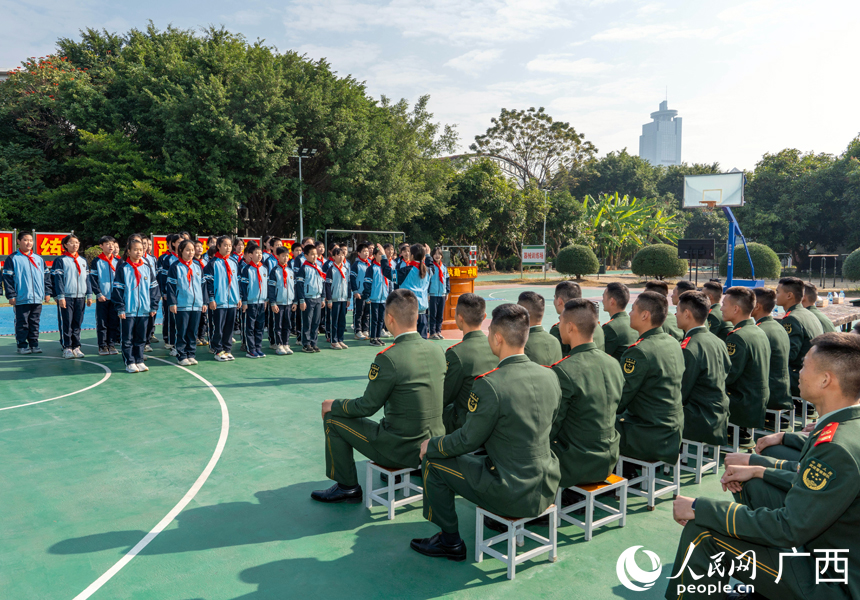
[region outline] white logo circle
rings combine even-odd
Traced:
[[[616,565],[616,571],[619,581],[628,589],[632,591],[645,591],[654,585],[661,573],[661,562],[656,553],[648,550],[642,551],[651,559],[652,571],[645,571],[639,568],[635,561],[635,552],[644,546],[634,546],[625,550],[620,556]],[[631,582],[631,579],[644,586],[640,587]]]

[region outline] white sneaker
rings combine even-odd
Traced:
[[[82,352],[80,348],[76,348],[73,351],[76,359],[77,358],[84,358],[85,354]]]
[[[389,338],[392,337],[392,334],[385,329],[383,329],[381,335],[381,337]]]
[[[178,357],[178,351],[174,348],[172,348],[169,354],[174,357]]]
[[[144,348],[144,352],[150,353],[153,351],[151,346],[150,344],[146,344]]]
[[[189,358],[187,359],[191,364],[192,365],[197,365],[198,363],[198,361],[194,358]]]
[[[283,345],[285,346],[282,346],[285,355],[291,355],[294,353],[288,345]]]
[[[71,359],[76,358],[74,353],[72,349],[68,348],[63,350],[63,358],[66,359]]]
[[[179,360],[178,364],[181,366],[189,366],[191,365],[190,361],[186,358],[184,359]]]
[[[32,354],[40,354],[43,352],[41,348],[38,346],[37,346],[30,349]]]
[[[164,347],[169,350],[174,348],[174,345],[168,344],[170,343],[165,343]]]
[[[31,354],[32,350],[28,347],[24,347],[26,348],[19,348],[17,349],[17,353],[22,355]]]
[[[276,355],[285,355],[286,353],[283,345],[277,345],[273,347]]]
[[[128,365],[127,364],[126,371],[129,373],[138,373],[139,371],[138,365],[132,363]]]
[[[222,351],[215,354],[215,360],[221,362],[225,362],[231,360],[227,357],[227,353],[223,351]]]
[[[119,353],[116,348],[112,345],[108,346],[109,355],[115,355],[119,354]]]
[[[137,366],[139,372],[146,372],[150,370],[144,363],[139,363],[135,366]]]
[[[236,358],[230,353],[226,353],[227,360],[233,361]]]
[[[364,334],[363,332],[356,332],[354,336],[356,340],[363,340],[367,339]]]
[[[103,347],[99,348],[98,353],[101,356],[106,356],[110,354],[109,351],[110,350],[106,347]]]

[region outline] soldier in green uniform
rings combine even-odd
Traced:
[[[385,326],[395,337],[393,345],[378,353],[369,371],[367,388],[363,396],[355,399],[327,400],[321,405],[326,441],[325,445],[326,475],[336,482],[330,489],[314,491],[310,496],[315,500],[328,503],[337,502],[359,503],[362,499],[362,490],[358,482],[353,453],[354,449],[376,463],[389,468],[417,468],[420,462],[419,452],[422,441],[444,433],[442,396],[445,367],[444,353],[440,347],[423,339],[417,332],[418,300],[410,290],[401,289],[391,293],[386,300]],[[379,423],[366,418],[377,413],[382,408],[385,414]]]
[[[710,312],[708,318],[708,324],[709,330],[723,340],[725,340],[729,332],[732,328],[731,324],[724,321],[720,305],[722,294],[722,286],[716,281],[709,281],[703,285],[702,291],[708,296],[711,302]]]
[[[763,288],[752,289],[756,297],[756,305],[753,311],[752,316],[760,330],[764,332],[768,340],[771,351],[769,374],[769,397],[767,408],[773,410],[790,410],[792,406],[788,361],[790,346],[789,338],[784,328],[771,316],[776,302],[776,294],[774,290]],[[786,422],[785,427],[793,427],[793,424]]]
[[[735,502],[677,496],[673,507],[674,519],[684,527],[665,597],[670,600],[681,598],[688,600],[725,598],[731,563],[731,576],[753,587],[759,596],[735,594],[735,598],[763,597],[782,600],[844,600],[860,597],[860,559],[857,536],[860,513],[860,346],[860,337],[845,333],[829,333],[816,338],[801,370],[799,385],[802,396],[813,404],[822,417],[805,443],[797,462],[775,461],[766,465],[754,464],[755,455],[748,455],[748,465],[728,465],[720,482],[734,494]],[[737,569],[743,562],[756,569]],[[722,563],[713,568],[718,557]]]
[[[706,323],[710,305],[709,298],[702,292],[686,291],[676,299],[678,324],[685,330],[685,337],[681,343],[685,364],[682,386],[682,403],[684,407],[684,420],[683,439],[714,445],[723,445],[727,443],[727,433],[729,402],[726,392],[726,376],[731,366],[725,343],[707,329]]]
[[[630,327],[630,319],[628,314],[625,310],[629,302],[630,295],[627,286],[618,282],[611,282],[606,287],[603,294],[602,302],[604,310],[610,315],[610,319],[601,328],[605,341],[604,348],[605,352],[620,362],[622,356],[629,346],[638,339],[638,333]]]
[[[474,293],[467,293],[460,296],[455,311],[455,322],[464,335],[462,341],[449,347],[445,354],[447,363],[447,370],[445,376],[443,400],[444,406],[443,418],[447,434],[463,426],[468,412],[468,400],[475,378],[496,366],[499,359],[492,353],[486,336],[481,330],[481,326],[486,316],[486,305],[484,299]]]
[[[464,426],[449,435],[434,437],[421,444],[424,491],[424,516],[440,527],[441,531],[429,538],[412,540],[410,547],[421,554],[460,561],[466,559],[466,547],[459,535],[455,501],[456,494],[498,515],[516,518],[537,516],[553,504],[560,478],[558,459],[550,449],[550,434],[559,406],[561,391],[557,377],[552,371],[529,360],[524,353],[529,324],[528,311],[519,305],[505,304],[494,309],[488,337],[491,348],[499,360],[499,366],[476,380],[468,402],[468,414]],[[468,454],[483,446],[488,455],[482,456]]]
[[[799,372],[803,365],[803,360],[811,345],[812,339],[823,332],[820,323],[816,317],[801,305],[804,283],[801,279],[794,277],[787,277],[779,280],[777,290],[776,303],[786,311],[785,315],[780,321],[785,330],[788,334],[790,343],[789,360],[789,371],[791,386],[791,392],[793,396],[799,396]]]
[[[803,307],[813,314],[821,324],[823,333],[834,332],[836,329],[832,321],[820,310],[815,306],[818,299],[818,293],[817,288],[813,283],[804,282],[804,293],[802,303]]]
[[[684,331],[677,325],[676,315],[668,311],[662,327],[663,332],[668,334],[680,342],[684,337]],[[645,291],[650,291],[659,293],[668,299],[669,297],[668,284],[664,281],[653,280],[646,283],[645,287]]]
[[[723,298],[722,311],[723,318],[734,325],[725,341],[732,366],[725,381],[730,403],[730,423],[741,428],[740,441],[744,444],[750,443],[753,436],[752,428],[763,427],[765,422],[765,411],[769,397],[770,355],[770,344],[764,332],[756,326],[751,314],[755,306],[755,295],[751,289],[738,286],[727,289]]]
[[[560,487],[565,488],[604,481],[613,471],[618,458],[620,438],[614,424],[623,386],[623,376],[618,362],[593,344],[593,332],[599,327],[597,309],[591,301],[576,298],[566,304],[559,326],[563,340],[572,347],[570,355],[552,366],[561,386],[562,394],[559,411],[551,432],[552,448],[559,460],[561,471]]]
[[[528,339],[525,346],[525,354],[532,361],[543,366],[549,366],[562,359],[562,349],[561,344],[557,337],[546,332],[541,324],[545,307],[545,299],[535,292],[527,291],[519,295],[517,303],[528,311],[530,328]]]
[[[557,314],[561,316],[565,305],[568,301],[582,297],[581,287],[576,282],[570,281],[563,281],[556,285],[553,304]],[[558,322],[551,327],[550,334],[558,340],[562,348],[562,355],[567,356],[571,349],[562,342]],[[604,338],[603,331],[599,329],[595,331],[593,341],[598,349],[604,350]]]
[[[637,297],[630,315],[631,327],[639,333],[640,338],[623,353],[621,364],[625,380],[616,425],[621,436],[620,445],[621,455],[645,461],[663,461],[674,465],[678,459],[682,440],[683,420],[683,407],[681,401],[681,387],[685,365],[682,350],[675,339],[661,330],[668,308],[668,301],[664,296],[655,292],[643,292]]]

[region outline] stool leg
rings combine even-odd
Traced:
[[[704,459],[704,443],[697,445],[697,464],[695,474],[695,484],[700,484],[702,478],[703,470],[702,470]]]
[[[525,524],[521,524],[516,530],[516,546],[520,547],[524,546],[524,536],[522,532],[525,528]]]
[[[476,539],[475,554],[476,562],[480,563],[483,559],[483,553],[482,549],[484,541],[483,534],[484,527],[483,526],[483,516],[479,508],[476,512]]]
[[[391,473],[389,473],[388,478],[388,488],[387,492],[388,508],[388,519],[393,521],[394,517],[395,486],[395,476]]]
[[[550,562],[557,562],[557,526],[559,510],[559,504],[556,504],[555,510],[553,515],[550,515],[549,530],[549,536],[551,545],[550,556]]]
[[[621,492],[619,508],[622,514],[621,523],[621,527],[624,527],[626,524],[627,510],[627,483],[626,480],[620,488]]]
[[[373,482],[372,483],[373,475],[373,469],[368,461],[366,468],[366,480],[365,491],[364,495],[366,508],[371,509],[373,501],[372,499],[373,487],[372,488]]]
[[[775,433],[780,433],[781,429],[781,416],[784,411],[780,410],[778,410],[775,415],[774,432]]]
[[[794,431],[796,427],[795,419],[796,417],[796,410],[792,401],[792,405],[790,413],[791,419],[790,417],[790,422],[792,426],[792,430]]]
[[[513,527],[509,523],[508,527],[507,542],[508,550],[507,563],[508,569],[507,576],[509,580],[513,580],[515,577],[515,568],[516,546],[515,541],[516,535]]]
[[[594,509],[594,496],[588,492],[586,495],[585,536],[585,541],[591,541],[592,536]]]
[[[680,462],[677,460],[673,468],[674,472],[673,482],[674,488],[673,498],[677,497],[680,492]]]
[[[648,510],[652,512],[655,508],[655,498],[654,494],[656,485],[656,469],[654,465],[648,465],[642,469],[647,473],[646,480],[647,490]]]
[[[556,527],[561,526],[561,502],[562,490],[560,487],[556,494],[555,503],[557,508],[554,521]]]
[[[616,464],[615,471],[615,475],[623,477],[623,462],[624,464],[623,458],[619,457]],[[620,499],[620,491],[616,490],[616,497]]]

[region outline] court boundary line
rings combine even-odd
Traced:
[[[66,394],[52,398],[17,405],[9,407],[0,408],[0,411],[3,411],[52,401],[72,396],[92,389],[102,384],[110,378],[113,372],[110,368],[103,364],[89,360],[79,359],[75,359],[76,361],[95,365],[100,367],[105,370],[105,375],[100,381],[85,388]],[[0,355],[0,359],[4,359],[13,358],[21,360],[41,359],[64,360],[68,360],[61,357],[41,356],[37,356],[29,358],[24,358],[24,355]]]

